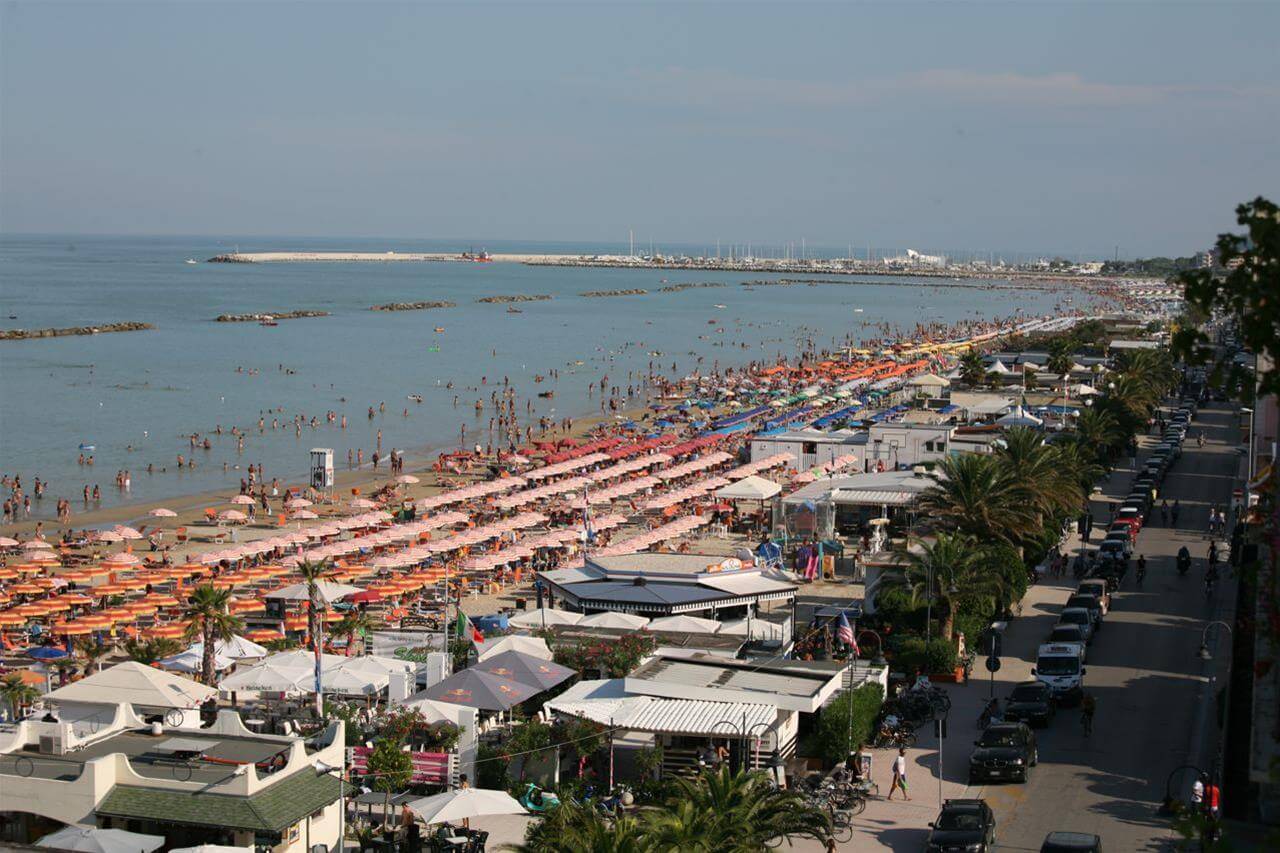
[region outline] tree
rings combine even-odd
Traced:
[[[384,803],[383,822],[387,823],[391,795],[405,789],[412,779],[413,769],[412,757],[409,753],[402,750],[400,741],[384,737],[376,740],[367,760],[367,773],[371,778],[371,788],[385,794]]]
[[[187,633],[188,640],[198,637],[202,643],[202,656],[201,677],[205,684],[213,685],[216,671],[215,666],[216,643],[220,640],[229,642],[243,627],[242,620],[228,612],[232,593],[229,588],[219,589],[209,584],[201,584],[193,590],[184,616],[191,621]]]
[[[972,387],[981,386],[986,380],[987,373],[985,365],[985,360],[982,354],[976,350],[970,349],[960,359],[959,364],[961,372],[961,378]]]
[[[873,728],[883,702],[883,689],[877,682],[862,685],[851,691],[844,691],[821,710],[815,745],[826,766],[842,760],[860,744],[868,743],[873,733]]]
[[[114,650],[113,646],[103,642],[92,636],[86,636],[77,639],[74,644],[75,654],[83,660],[86,674],[100,670],[102,661],[108,657]]]
[[[347,636],[346,655],[351,656],[354,645],[354,639],[357,634],[363,637],[376,628],[376,624],[372,617],[365,611],[360,609],[353,609],[347,613],[335,628],[335,633]]]
[[[1236,208],[1237,223],[1247,229],[1245,234],[1220,233],[1216,243],[1217,268],[1186,270],[1175,279],[1183,285],[1186,302],[1204,316],[1226,315],[1238,322],[1241,342],[1248,351],[1270,357],[1270,368],[1259,371],[1256,380],[1259,394],[1280,395],[1280,291],[1280,207],[1261,196]],[[1204,332],[1188,324],[1176,330],[1173,339],[1173,351],[1190,362],[1207,363],[1214,354],[1212,343]],[[1233,367],[1219,366],[1215,371],[1218,382],[1229,377],[1233,383],[1243,377],[1224,375]],[[1245,384],[1252,391],[1252,383]]]
[[[1110,461],[1127,438],[1121,426],[1111,412],[1098,407],[1086,407],[1075,420],[1076,443],[1084,453],[1091,454],[1099,461]]]
[[[19,672],[5,674],[0,681],[0,695],[9,706],[11,713],[11,719],[15,721],[20,718],[25,707],[36,700],[40,695],[38,690],[33,686],[26,683]]]
[[[704,771],[696,779],[681,778],[676,780],[676,789],[662,810],[651,815],[649,834],[659,850],[717,851],[762,850],[777,839],[807,837],[823,842],[830,836],[831,826],[826,813],[807,803],[794,791],[777,790],[764,773],[745,771],[733,772],[726,766],[717,771]]]
[[[1082,498],[1079,484],[1062,465],[1062,459],[1054,449],[1045,443],[1042,433],[1029,427],[1014,427],[1005,431],[1002,445],[995,452],[996,459],[1026,501],[1037,513],[1036,528],[1044,518],[1052,517],[1064,511],[1074,512],[1080,505]]]
[[[1061,337],[1054,340],[1049,347],[1049,356],[1046,362],[1046,370],[1058,377],[1068,374],[1074,363],[1073,355],[1075,348],[1075,341],[1068,337]]]
[[[152,640],[127,640],[123,645],[123,650],[131,660],[148,665],[177,654],[182,651],[182,645],[175,640],[167,638],[159,638]]]
[[[917,543],[918,550],[913,550],[909,545],[895,555],[895,559],[906,566],[901,581],[910,589],[912,605],[936,597],[940,621],[939,634],[949,641],[953,630],[954,611],[948,589],[959,586],[960,578],[968,578],[976,552],[970,539],[962,534],[939,532],[932,542],[921,541]],[[892,576],[885,576],[885,582],[892,582]]]
[[[557,808],[544,814],[541,820],[529,822],[523,844],[509,845],[505,848],[516,853],[579,853],[584,850],[593,853],[644,853],[658,850],[645,836],[642,818],[623,816],[609,821],[594,808],[570,800],[564,802]]]
[[[961,532],[982,540],[994,538],[1013,543],[1033,528],[1035,520],[1034,508],[1027,505],[1023,491],[994,456],[977,454],[960,454],[940,459],[929,474],[935,482],[923,492],[920,499],[923,517],[931,518],[938,529]]]

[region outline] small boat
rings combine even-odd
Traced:
[[[860,308],[855,308],[854,311],[856,313],[863,313],[864,309]]]
[[[435,333],[441,333],[445,332],[445,328],[443,327],[435,327],[434,330]]]
[[[184,263],[190,265],[194,265],[198,263],[194,258],[187,258]]]
[[[423,396],[416,394],[409,394],[406,398],[416,403],[423,403]]]
[[[274,327],[279,325],[278,321],[273,317],[269,316],[265,316],[260,320],[259,325],[261,326]]]
[[[725,309],[727,306],[723,304],[715,304],[714,307],[718,309]]]
[[[545,392],[539,392],[537,396],[545,399],[549,399],[554,397],[554,391],[547,391]]]
[[[92,451],[96,450],[96,446],[92,444],[81,443],[78,448],[81,451]]]
[[[506,313],[511,314],[521,314],[522,310],[513,307],[509,307],[506,309]]]

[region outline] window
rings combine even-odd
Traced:
[[[811,455],[817,453],[817,442],[807,441],[802,443],[802,453]]]

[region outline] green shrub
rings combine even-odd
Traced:
[[[811,742],[813,748],[826,766],[831,766],[845,758],[851,749],[869,741],[883,701],[883,690],[877,682],[863,685],[852,691],[846,691],[822,709],[817,732]]]
[[[895,669],[911,675],[919,670],[927,674],[951,672],[956,665],[957,656],[955,646],[952,642],[939,638],[933,638],[926,643],[922,637],[913,637],[903,641],[895,661]]]

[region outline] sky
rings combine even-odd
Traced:
[[[722,245],[908,246],[927,251],[1017,251],[1130,257],[1196,252],[1234,224],[1233,206],[1257,195],[1280,196],[1280,3],[796,3],[553,3],[205,2],[0,2],[0,232],[319,236],[592,242]]]

